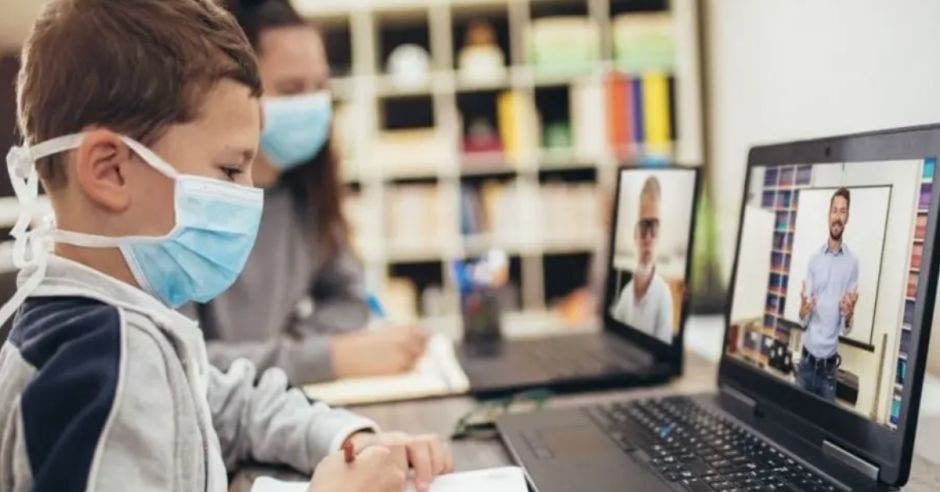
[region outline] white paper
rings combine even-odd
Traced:
[[[511,466],[509,467],[494,468],[443,475],[439,476],[431,485],[430,492],[528,492],[524,474],[522,468]],[[406,487],[405,492],[417,492],[411,483]]]
[[[439,476],[431,485],[430,492],[528,492],[524,474],[521,468],[511,466],[456,473]],[[309,482],[283,481],[268,477],[259,477],[253,484],[251,492],[306,492]],[[409,483],[406,487],[404,492],[417,492],[413,484]]]

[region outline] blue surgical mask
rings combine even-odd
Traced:
[[[175,227],[167,234],[159,237],[141,236],[110,237],[53,229],[45,232],[53,241],[91,248],[119,248],[138,284],[171,308],[176,308],[190,301],[207,302],[220,294],[233,284],[243,269],[255,241],[263,210],[263,193],[261,189],[204,177],[182,174],[145,146],[127,137],[121,137],[125,144],[157,171],[174,180]],[[84,135],[77,134],[58,138],[19,153],[19,160],[8,157],[12,177],[35,171],[34,162],[43,157],[79,147]],[[30,179],[19,179],[17,193],[22,203],[31,201],[32,188],[21,186]],[[24,263],[36,262],[38,247],[30,255],[14,253],[14,260],[21,269]],[[45,254],[39,254],[40,271],[44,272]],[[18,231],[24,238],[37,231],[25,231],[25,227]]]
[[[332,98],[327,90],[314,93],[296,96],[268,97],[263,98],[264,128],[261,138],[261,147],[268,159],[274,166],[283,171],[289,170],[313,159],[322,149],[329,138],[332,120]]]

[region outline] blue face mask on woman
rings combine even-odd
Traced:
[[[282,171],[287,171],[313,159],[323,148],[329,138],[332,120],[332,99],[328,90],[296,96],[268,97],[263,98],[264,128],[261,138],[261,147],[271,164]]]
[[[119,248],[139,286],[171,307],[176,308],[190,301],[207,302],[229,288],[241,273],[256,239],[263,209],[263,193],[261,189],[199,176],[182,174],[144,145],[127,137],[121,137],[125,144],[155,170],[175,181],[174,195],[175,227],[167,234],[159,237],[141,236],[108,237],[49,228],[44,230],[27,230],[37,195],[35,161],[47,156],[77,148],[84,138],[84,134],[74,134],[48,141],[30,148],[11,151],[8,162],[14,187],[21,204],[21,217],[12,233],[16,239],[13,258],[17,267],[38,266],[35,278],[31,278],[26,286],[35,287],[44,276],[48,240],[92,248]],[[2,310],[11,310],[21,299],[14,298]],[[24,299],[31,289],[23,288],[16,294]]]

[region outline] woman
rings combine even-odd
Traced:
[[[225,368],[236,358],[249,358],[261,368],[277,366],[285,370],[294,385],[343,377],[395,373],[411,368],[424,349],[427,337],[418,327],[389,327],[373,330],[363,330],[370,318],[361,266],[349,250],[349,227],[341,212],[342,185],[338,176],[338,160],[329,143],[332,111],[328,90],[329,68],[322,37],[316,28],[306,24],[286,0],[240,1],[230,6],[258,54],[264,92],[264,130],[254,174],[254,184],[265,188],[265,208],[257,242],[242,276],[230,290],[209,304],[195,307],[206,337],[211,362]]]

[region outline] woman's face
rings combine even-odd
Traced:
[[[259,37],[258,52],[261,79],[266,96],[285,96],[316,92],[328,88],[330,69],[323,41],[317,30],[308,26],[291,26],[264,30]]]
[[[317,92],[328,88],[330,73],[330,69],[323,41],[318,31],[311,26],[289,26],[267,29],[261,32],[258,42],[258,55],[261,79],[265,96],[291,96]],[[267,187],[277,182],[280,172],[260,153],[254,167],[253,176],[256,186]]]

